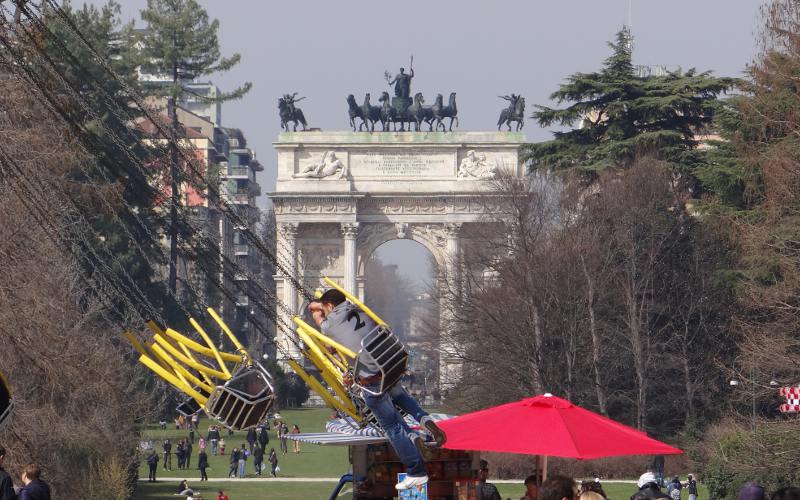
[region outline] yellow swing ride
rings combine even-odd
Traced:
[[[217,349],[204,329],[193,317],[188,321],[205,344],[200,343],[170,328],[163,330],[152,321],[147,323],[153,337],[143,343],[131,332],[125,332],[125,336],[140,354],[139,360],[156,375],[190,398],[178,408],[182,413],[193,414],[201,409],[227,427],[237,430],[252,428],[264,420],[274,402],[275,396],[269,373],[243,346],[213,308],[207,308],[209,315],[236,348],[236,352],[227,352]],[[302,364],[299,360],[287,359],[287,365],[321,398],[356,428],[378,423],[361,398],[362,387],[356,383],[345,384],[348,374],[357,373],[359,354],[367,351],[380,367],[381,383],[378,393],[382,393],[399,381],[407,369],[408,353],[383,320],[354,296],[326,276],[324,280],[327,285],[340,291],[378,325],[362,339],[362,350],[357,353],[326,336],[298,316],[292,317],[298,339],[297,346],[304,357],[316,370]]]

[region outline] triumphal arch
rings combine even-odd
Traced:
[[[392,239],[411,239],[423,245],[435,258],[440,275],[437,282],[453,284],[459,280],[459,258],[472,225],[486,223],[492,206],[487,200],[496,193],[493,180],[503,173],[519,176],[524,175],[518,157],[518,148],[526,140],[521,132],[309,132],[284,132],[274,144],[278,154],[278,173],[276,192],[272,194],[277,225],[277,247],[287,269],[310,289],[321,287],[321,276],[332,277],[369,304],[369,297],[364,297],[365,266],[373,251],[382,244]],[[277,294],[294,313],[304,307],[302,296],[285,276],[276,275]],[[299,357],[296,347],[279,334],[280,351]],[[442,359],[440,373],[445,378],[449,359]],[[291,324],[286,307],[276,312]],[[444,307],[439,310],[443,322],[448,311]]]

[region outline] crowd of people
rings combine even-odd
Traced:
[[[248,462],[252,463],[252,473],[260,477],[268,467],[272,477],[276,477],[280,471],[278,454],[274,448],[268,446],[270,442],[269,431],[271,427],[269,419],[256,427],[248,430],[245,438],[245,442],[228,451],[229,462],[228,478],[245,478],[248,473],[247,467]],[[161,450],[159,454],[151,443],[146,449],[150,451],[145,458],[149,470],[148,481],[156,482],[159,461],[164,471],[171,471],[174,454],[178,470],[189,470],[192,466],[192,455],[195,449],[195,438],[199,431],[199,423],[197,415],[187,418],[181,415],[174,420],[176,429],[188,431],[188,437],[179,439],[175,444],[171,438],[165,438],[161,444]],[[196,466],[200,474],[200,481],[208,481],[209,456],[226,456],[226,444],[219,425],[212,424],[208,427],[207,434],[196,439],[197,459]],[[279,449],[285,454],[289,453],[288,438],[290,434],[300,434],[300,427],[295,424],[291,428],[276,414],[273,422],[279,442]],[[300,442],[293,440],[292,453],[300,454]],[[166,430],[166,419],[161,419],[159,423],[162,429]],[[234,433],[229,429],[227,434],[231,440]]]
[[[36,463],[28,463],[22,470],[19,479],[19,483],[15,484],[11,476],[3,468],[6,455],[6,451],[4,447],[0,446],[0,500],[51,500],[50,489],[48,485],[41,479],[41,469]]]
[[[538,476],[534,474],[527,477],[524,482],[525,493],[519,500],[609,500],[599,479],[587,480],[580,483],[569,477],[558,475],[548,477],[545,481],[540,483]],[[659,499],[681,500],[685,491],[689,500],[698,500],[698,485],[693,475],[689,474],[685,482],[680,481],[679,477],[675,476],[669,481],[661,481],[649,467],[637,482],[638,490],[631,495],[631,500]],[[756,483],[752,482],[743,485],[737,494],[737,500],[800,500],[800,487],[783,487],[769,494],[763,487]],[[481,460],[480,464],[477,497],[483,500],[502,500],[496,485],[487,482],[489,467],[487,460]]]

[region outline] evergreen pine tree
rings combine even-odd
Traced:
[[[718,105],[717,97],[735,84],[735,79],[714,77],[710,72],[697,73],[693,68],[685,72],[679,70],[660,75],[640,75],[632,62],[632,37],[627,28],[623,28],[609,44],[612,52],[599,72],[573,74],[549,97],[559,104],[570,103],[568,107],[560,109],[537,105],[533,117],[542,126],[579,127],[563,132],[555,132],[552,140],[527,146],[523,154],[533,168],[544,168],[554,170],[577,169],[585,173],[596,172],[611,166],[628,164],[638,154],[648,154],[673,163],[682,171],[689,172],[699,160],[696,150],[699,135],[705,133]]]
[[[239,62],[240,57],[238,53],[228,58],[221,56],[217,34],[220,23],[216,20],[210,21],[207,12],[194,0],[148,0],[147,8],[141,11],[141,17],[147,24],[147,30],[141,38],[142,52],[142,70],[153,75],[163,77],[170,83],[151,87],[149,93],[167,98],[167,109],[174,135],[180,137],[180,132],[176,107],[191,90],[185,85],[200,77],[229,70]],[[181,202],[179,188],[182,182],[189,180],[180,174],[178,150],[173,147],[170,162],[171,205],[170,212],[170,250],[168,287],[175,292],[177,279],[177,259],[179,230],[177,212]],[[240,98],[250,90],[252,84],[248,82],[230,92],[211,97],[193,94],[195,98],[209,102],[221,102]]]

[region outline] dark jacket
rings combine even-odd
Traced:
[[[16,500],[16,493],[14,492],[12,479],[6,471],[0,468],[0,500]]]
[[[485,482],[480,482],[477,487],[477,496],[478,500],[501,500],[501,497],[497,489],[493,484]]]
[[[669,499],[670,497],[662,492],[661,492],[659,487],[655,482],[651,482],[642,486],[640,490],[631,496],[631,500],[638,500],[653,499],[664,498]]]
[[[19,500],[51,500],[49,486],[42,481],[37,479],[32,481],[20,491]]]
[[[253,456],[255,460],[259,462],[263,460],[264,452],[263,448],[259,447],[256,447],[253,451]]]
[[[231,463],[238,463],[238,461],[240,457],[241,451],[238,450],[231,453],[230,462]]]
[[[266,446],[269,442],[269,437],[268,432],[266,427],[262,427],[260,431],[258,436],[258,440],[262,447],[262,448]]]
[[[207,468],[208,466],[208,456],[206,452],[205,451],[201,451],[198,456],[198,468]]]
[[[246,438],[247,442],[252,443],[256,442],[257,438],[257,434],[254,428],[252,428],[248,430],[247,436]]]
[[[154,467],[156,467],[159,461],[159,455],[155,453],[151,453],[146,459],[149,466]]]

